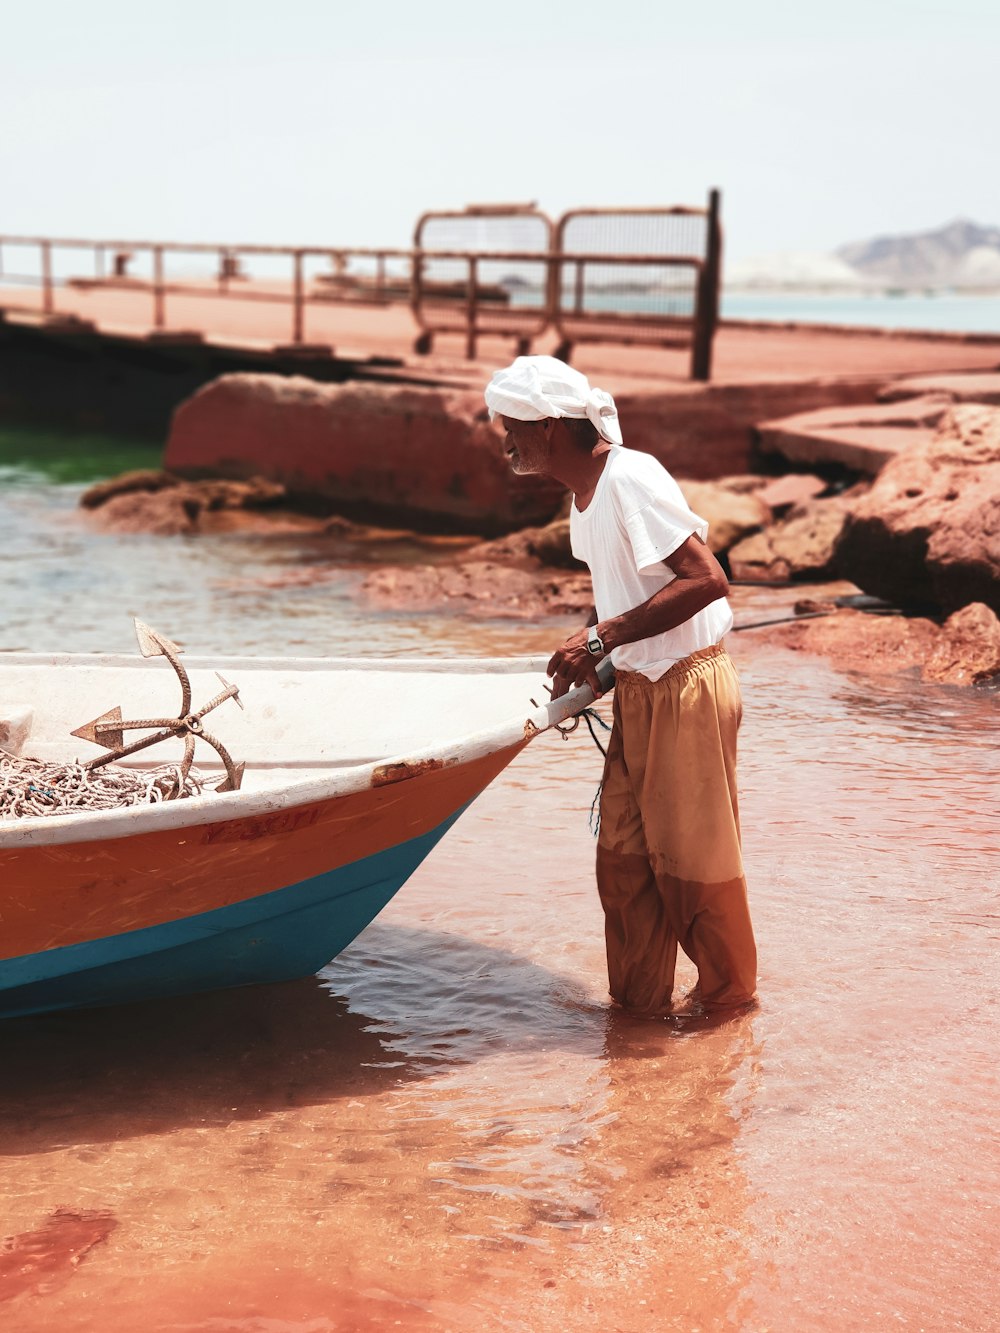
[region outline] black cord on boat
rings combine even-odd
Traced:
[[[607,752],[594,730],[593,722],[596,721],[603,730],[610,732],[613,728],[604,721],[594,709],[588,707],[583,710],[581,714],[587,726],[594,743],[606,758]]]
[[[613,728],[593,709],[588,707],[580,713],[584,720],[595,744],[605,758],[607,757],[607,750],[602,744],[594,728],[594,721],[606,732],[610,732]],[[588,819],[588,826],[595,839],[598,835],[600,828],[600,799],[603,788],[603,778],[593,798]]]

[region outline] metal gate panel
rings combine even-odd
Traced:
[[[533,207],[495,207],[423,214],[416,227],[412,305],[414,317],[423,332],[417,350],[428,351],[435,333],[461,333],[466,336],[467,354],[474,357],[476,339],[484,334],[511,336],[525,347],[547,327],[551,319],[550,297],[553,233],[551,220]]]
[[[560,338],[560,354],[568,357],[574,343],[599,341],[692,348],[694,377],[707,379],[712,335],[716,318],[720,244],[717,191],[712,193],[708,208],[590,209],[569,211],[560,219],[556,231],[557,262],[553,280],[553,322]]]

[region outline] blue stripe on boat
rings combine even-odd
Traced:
[[[291,979],[315,973],[341,951],[374,919],[467,807],[463,807],[430,832],[355,862],[287,887],[216,910],[109,937],[0,961],[0,1018],[64,1008],[106,1005],[159,996]]]

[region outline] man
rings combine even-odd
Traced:
[[[737,674],[720,640],[732,626],[726,576],[705,543],[709,525],[690,510],[671,475],[651,456],[624,447],[613,398],[555,357],[521,357],[495,375],[484,393],[491,417],[503,420],[508,458],[515,473],[552,475],[574,492],[570,523],[573,553],[591,567],[596,605],[587,628],[577,631],[552,655],[553,698],[586,681],[600,694],[596,665],[609,652],[616,670],[614,721],[603,781],[596,879],[605,916],[610,993],[619,1006],[642,1017],[670,1014],[678,943],[698,968],[699,982],[690,999],[694,1011],[723,1012],[750,1004],[756,986],[756,952],[743,875],[736,787],[736,740],[742,712]]]

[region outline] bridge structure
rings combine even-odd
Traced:
[[[220,339],[270,345],[273,355],[305,363],[336,356],[345,336],[368,348],[368,358],[404,352],[419,357],[456,341],[471,362],[483,338],[508,340],[517,352],[527,352],[544,338],[567,361],[581,342],[684,350],[692,380],[709,380],[719,301],[721,238],[719,191],[712,191],[704,207],[573,210],[554,222],[533,205],[479,205],[457,212],[428,212],[418,219],[411,248],[272,245],[0,235],[0,311],[31,317],[62,332],[120,334],[142,328],[148,341],[177,348]]]

